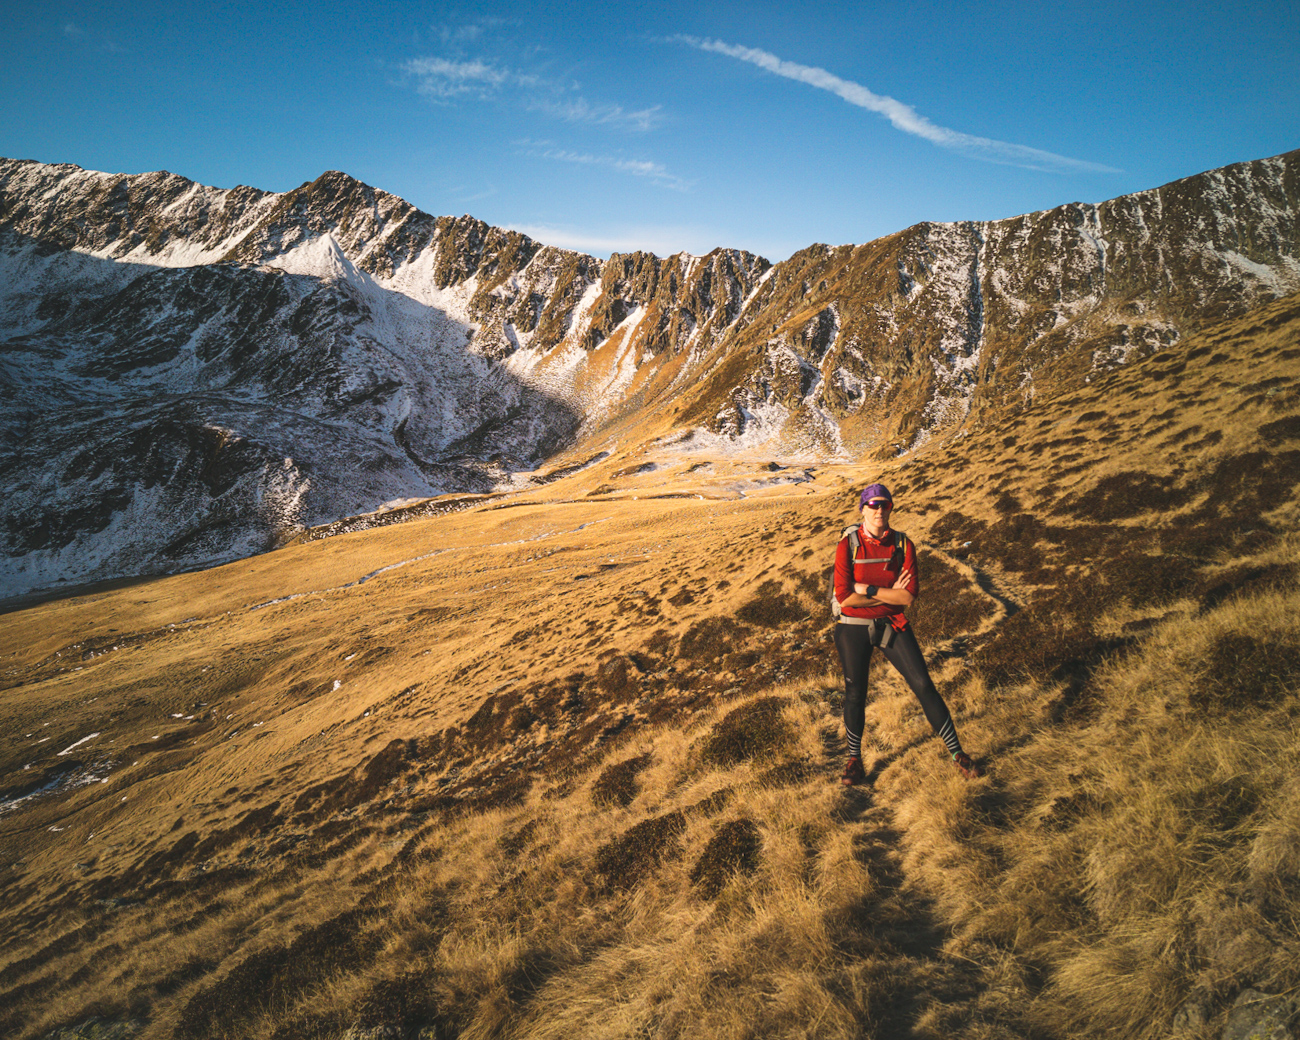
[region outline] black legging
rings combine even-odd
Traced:
[[[952,754],[957,754],[961,749],[949,709],[934,685],[914,634],[909,625],[901,630],[895,630],[891,646],[881,649],[885,657],[897,670],[914,693],[935,733],[942,738]],[[870,640],[872,627],[840,623],[835,626],[834,638],[845,680],[844,723],[850,734],[860,739],[863,734],[870,662],[874,647]]]

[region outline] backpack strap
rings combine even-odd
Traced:
[[[850,576],[853,574],[853,568],[860,542],[858,534],[858,525],[855,524],[845,528],[842,533],[841,541],[848,539]],[[831,611],[834,618],[841,621],[848,620],[841,614],[841,607],[835,593],[834,568],[832,568],[830,587],[830,599]]]
[[[894,554],[891,554],[891,563],[895,553],[898,557],[898,568],[900,571],[905,564],[906,556],[906,551],[908,543],[907,537],[902,531],[894,530],[895,541]]]

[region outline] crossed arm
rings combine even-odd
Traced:
[[[913,578],[911,569],[905,567],[891,587],[878,589],[873,597],[867,597],[866,592],[869,586],[863,583],[855,583],[853,593],[841,601],[841,607],[865,607],[885,603],[908,608],[916,599],[907,587]]]

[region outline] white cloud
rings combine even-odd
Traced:
[[[485,91],[499,86],[509,78],[510,73],[478,60],[459,62],[438,58],[420,58],[410,60],[401,66],[402,70],[416,77],[419,92],[424,95],[437,98],[446,98],[476,90]]]
[[[843,79],[824,69],[786,61],[766,51],[678,34],[671,39],[703,51],[722,54],[757,66],[771,73],[833,93],[849,103],[884,116],[896,129],[977,159],[1047,171],[1079,171],[1113,173],[1122,172],[1111,167],[1072,158],[1025,146],[967,134],[934,124],[910,106],[891,97],[876,94],[860,84]]]
[[[462,186],[451,188],[449,194],[454,197],[458,204],[465,205],[492,197],[498,193],[498,189],[494,186],[488,186],[478,191]]]
[[[445,43],[467,43],[476,41],[490,28],[503,24],[503,19],[488,19],[480,22],[464,24],[459,26],[442,26],[437,29],[440,39]]]
[[[659,105],[634,111],[627,111],[622,106],[611,104],[591,105],[583,96],[571,101],[539,100],[531,107],[568,122],[613,127],[619,129],[641,132],[648,132],[663,124],[665,117]]]
[[[615,103],[593,103],[579,93],[580,85],[574,82],[558,82],[535,73],[477,58],[457,60],[441,57],[420,57],[409,60],[396,67],[404,74],[415,79],[418,92],[422,95],[443,102],[466,95],[482,98],[501,92],[511,94],[530,111],[539,112],[569,123],[640,133],[652,131],[665,123],[667,118],[659,104],[632,110]],[[444,40],[473,40],[482,32],[481,27],[468,26],[455,30],[443,29]]]
[[[681,191],[690,190],[691,183],[673,174],[660,163],[642,159],[630,159],[614,156],[570,151],[547,141],[535,142],[525,141],[518,142],[526,155],[552,160],[584,165],[603,167],[634,176],[647,178],[659,185]]]

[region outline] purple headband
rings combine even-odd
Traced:
[[[860,508],[866,505],[871,501],[876,500],[882,500],[892,504],[892,496],[887,488],[882,484],[877,483],[869,486],[861,493],[860,500]]]

